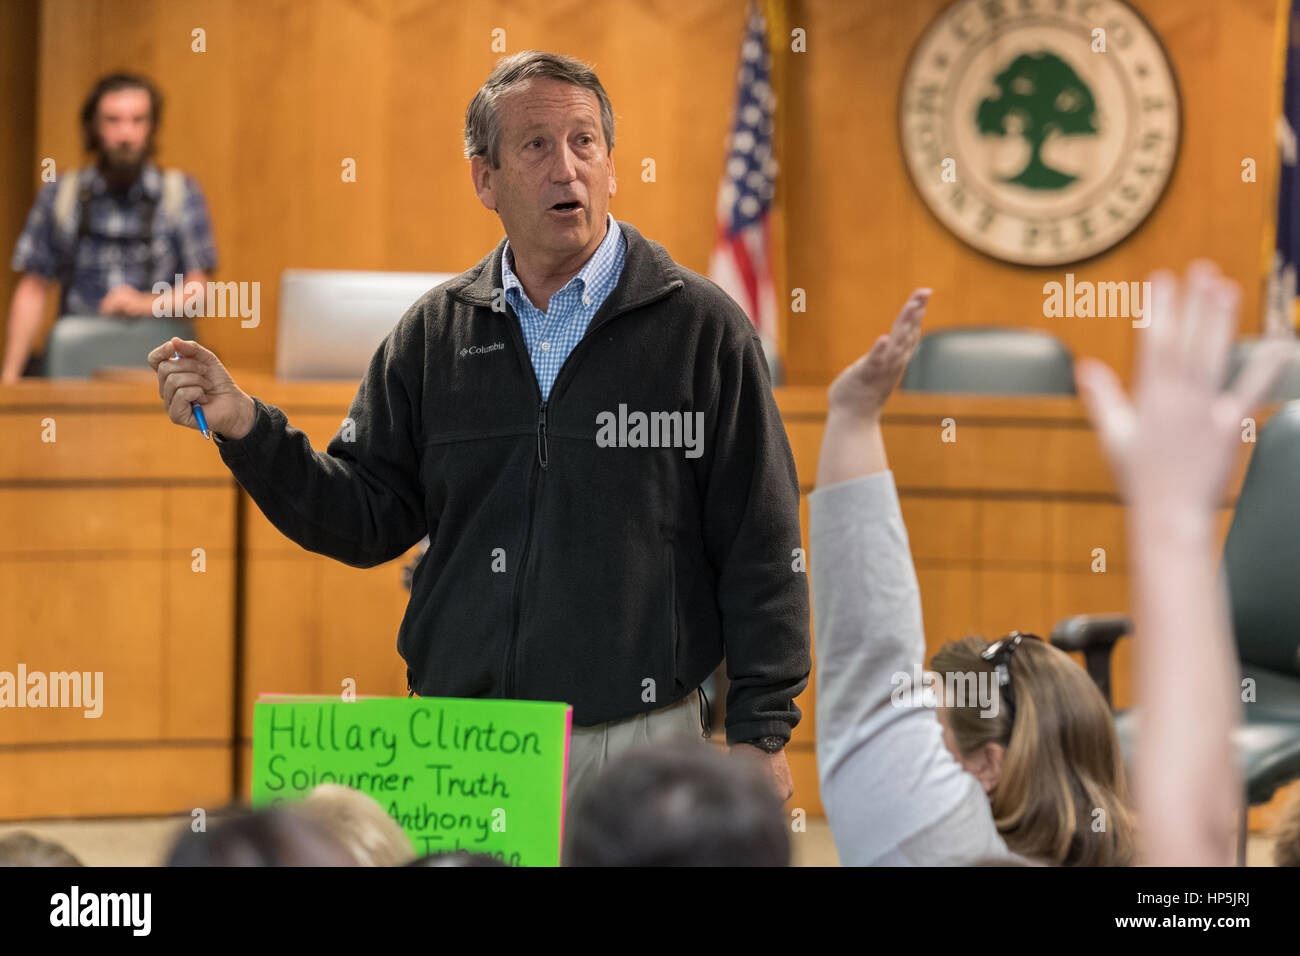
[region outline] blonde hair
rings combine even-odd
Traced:
[[[30,867],[56,867],[75,866],[79,867],[84,865],[78,858],[60,844],[43,839],[27,831],[19,831],[0,837],[0,865]]]
[[[348,787],[333,783],[323,783],[314,788],[304,800],[291,804],[287,808],[296,815],[319,825],[347,848],[361,866],[402,866],[415,858],[414,847],[401,826],[370,796]]]
[[[967,756],[994,742],[1005,749],[1000,777],[988,796],[996,825],[1011,852],[1058,865],[1075,866],[1132,865],[1136,851],[1135,824],[1123,758],[1109,708],[1093,681],[1067,654],[1039,639],[1024,639],[1007,658],[1015,712],[1003,704],[993,716],[981,716],[981,704],[970,699],[945,711],[960,753]],[[946,644],[932,657],[931,669],[945,675],[989,673],[986,679],[997,686],[994,664],[981,658],[990,643],[977,636]]]

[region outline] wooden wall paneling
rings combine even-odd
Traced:
[[[1100,355],[1128,379],[1139,332],[1124,321],[1043,318],[1043,283],[1074,270],[1082,280],[1141,280],[1156,267],[1183,268],[1194,256],[1210,256],[1243,285],[1243,331],[1259,330],[1262,256],[1276,170],[1273,57],[1276,4],[1271,0],[1141,0],[1137,4],[1169,50],[1183,95],[1183,142],[1170,189],[1148,221],[1124,243],[1075,269],[1026,269],[998,263],[965,246],[936,221],[916,195],[904,167],[897,134],[897,100],[907,56],[948,0],[837,2],[833,0],[803,0],[796,16],[809,26],[809,54],[792,58],[790,83],[799,108],[791,117],[791,142],[803,145],[791,158],[783,184],[789,213],[789,283],[807,291],[808,312],[787,317],[793,328],[786,363],[789,385],[824,384],[867,348],[915,286],[931,286],[935,291],[926,319],[927,328],[994,323],[1045,329],[1061,338],[1076,354]],[[1241,182],[1242,158],[1257,159],[1257,183]],[[862,289],[871,290],[864,311]]]
[[[958,565],[943,567],[923,566],[917,568],[925,633],[926,667],[935,652],[946,643],[974,633],[978,602],[978,572],[974,567]]]
[[[70,740],[158,739],[161,730],[162,668],[142,664],[159,660],[163,611],[159,593],[165,563],[154,548],[151,553],[117,550],[101,556],[66,552],[33,568],[34,561],[11,559],[3,561],[5,607],[12,610],[15,627],[6,640],[6,671],[24,663],[29,671],[102,672],[103,715],[87,720],[80,709],[26,708],[7,711],[0,727],[0,741],[6,744],[52,743]]]
[[[1047,504],[1040,500],[1018,501],[999,499],[980,500],[980,540],[981,554],[978,583],[980,603],[975,621],[980,633],[992,640],[1014,629],[1029,630],[1040,628],[1045,612],[1047,565]]]
[[[713,209],[734,92],[735,53],[746,10],[730,0],[675,6],[649,1],[583,3],[590,16],[577,31],[566,7],[534,9],[495,3],[291,3],[46,0],[41,4],[36,155],[80,165],[75,111],[97,74],[119,65],[152,72],[164,82],[170,105],[161,138],[163,162],[187,169],[203,183],[212,208],[224,279],[261,282],[262,322],[252,330],[226,319],[204,319],[199,332],[233,368],[272,368],[279,275],[290,267],[461,270],[479,260],[502,236],[501,222],[474,197],[459,140],[465,107],[499,55],[491,49],[492,29],[504,29],[508,52],[534,47],[560,49],[596,64],[620,119],[615,159],[620,189],[611,208],[697,271],[705,271],[713,237]],[[864,350],[914,286],[936,289],[927,327],[994,322],[1048,328],[1079,354],[1100,354],[1127,376],[1138,332],[1122,321],[1043,319],[1041,288],[1049,272],[996,264],[960,244],[923,208],[905,174],[896,135],[897,92],[907,54],[947,0],[804,1],[790,7],[789,20],[809,32],[809,53],[786,56],[785,153],[778,188],[784,207],[788,286],[806,289],[810,310],[789,317],[787,371],[790,384],[823,384]],[[1258,328],[1260,259],[1274,176],[1272,47],[1276,4],[1269,0],[1145,0],[1139,5],[1169,48],[1184,95],[1184,143],[1170,191],[1148,223],[1124,244],[1079,268],[1081,277],[1141,278],[1155,266],[1181,267],[1194,255],[1210,255],[1244,284],[1244,329]],[[1258,160],[1258,183],[1240,182],[1244,156]],[[358,159],[357,183],[341,182],[342,158]],[[207,52],[191,52],[190,30],[207,30]],[[641,176],[645,159],[655,159],[654,182]],[[855,202],[843,202],[844,183],[852,183]],[[865,316],[859,289],[873,290]]]
[[[1012,569],[1025,565],[1033,567],[1041,566],[1049,560],[1048,531],[1049,503],[1040,498],[1014,499],[998,497],[979,498],[979,560],[983,565],[1004,569]]]
[[[37,166],[34,162],[36,129],[39,4],[36,0],[12,0],[0,5],[0,98],[6,106],[0,113],[0,139],[7,147],[0,156],[0,180],[7,185],[0,193],[0,246],[6,268],[0,270],[0,336],[7,331],[9,303],[20,276],[7,268],[17,238],[26,221],[39,184]]]
[[[84,817],[186,814],[196,807],[210,811],[224,807],[232,801],[230,744],[228,740],[142,748],[126,747],[103,749],[73,747],[0,753],[0,820],[24,820],[57,817]]]
[[[160,653],[162,660],[161,736],[165,738],[229,740],[233,728],[235,659],[234,655],[235,599],[238,572],[236,547],[236,487],[232,484],[222,488],[178,488],[168,491],[172,520],[167,523],[166,597]],[[205,571],[195,571],[195,548],[202,548]]]
[[[201,320],[198,334],[231,368],[269,371],[273,366],[279,276],[286,267],[458,271],[476,264],[503,236],[501,222],[474,195],[461,141],[465,108],[502,53],[492,49],[493,29],[504,30],[507,54],[530,48],[556,49],[594,63],[615,107],[617,131],[614,159],[619,188],[610,210],[667,246],[684,265],[705,272],[713,238],[714,205],[734,95],[734,71],[746,9],[730,0],[710,0],[684,5],[612,0],[579,5],[588,16],[575,20],[569,7],[423,2],[320,0],[310,3],[203,0],[182,5],[156,0],[119,4],[106,0],[48,0],[43,4],[37,151],[73,165],[83,161],[75,129],[75,110],[98,74],[122,65],[154,75],[163,85],[170,109],[160,133],[160,159],[193,174],[204,187],[212,211],[223,280],[260,282],[262,320],[255,329],[221,317]],[[191,51],[191,29],[206,29],[207,52]],[[345,183],[340,174],[344,158],[356,159],[356,182]],[[647,158],[655,161],[655,177],[642,176]]]
[[[971,630],[988,640],[995,640],[1014,630],[1028,631],[1047,638],[1050,628],[1046,627],[1047,605],[1046,597],[1048,573],[1042,569],[1025,566],[1015,570],[992,566],[984,566],[977,571],[976,585],[979,603]]]
[[[17,520],[10,526],[27,530],[0,553],[7,593],[5,648],[32,670],[104,670],[105,716],[90,721],[66,710],[14,710],[0,728],[0,738],[9,743],[75,739],[114,739],[228,735],[230,654],[234,579],[233,496],[219,489],[73,488],[46,491],[0,488],[0,516],[49,515],[48,527]],[[190,713],[167,703],[173,682],[178,689],[197,681],[205,685],[194,693],[211,709]],[[194,572],[192,547],[204,547],[207,572]],[[192,534],[179,530],[189,523]]]
[[[1095,500],[1064,500],[1053,502],[1049,511],[1050,527],[1050,553],[1046,556],[1054,567],[1065,573],[1088,573],[1127,574],[1128,568],[1123,507],[1113,495]],[[1099,548],[1103,554],[1093,554]],[[1101,572],[1103,558],[1105,571]]]
[[[900,508],[908,533],[914,561],[918,564],[940,562],[973,565],[978,559],[977,529],[979,504],[972,498],[918,494],[900,496]]]

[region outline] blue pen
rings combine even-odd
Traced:
[[[211,440],[211,433],[207,423],[206,418],[199,403],[191,402],[191,408],[194,416],[205,439]],[[177,359],[181,358],[180,353],[174,353],[173,358]]]

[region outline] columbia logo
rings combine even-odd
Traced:
[[[488,353],[504,349],[504,342],[498,342],[485,346],[474,346],[462,348],[459,352],[460,357],[465,357],[469,355],[475,355]]]

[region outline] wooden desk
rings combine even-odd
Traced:
[[[36,383],[0,388],[0,630],[0,670],[103,672],[102,716],[86,719],[82,709],[0,709],[0,819],[186,812],[195,807],[217,808],[231,799],[237,486],[208,443],[167,423],[154,384]]]

